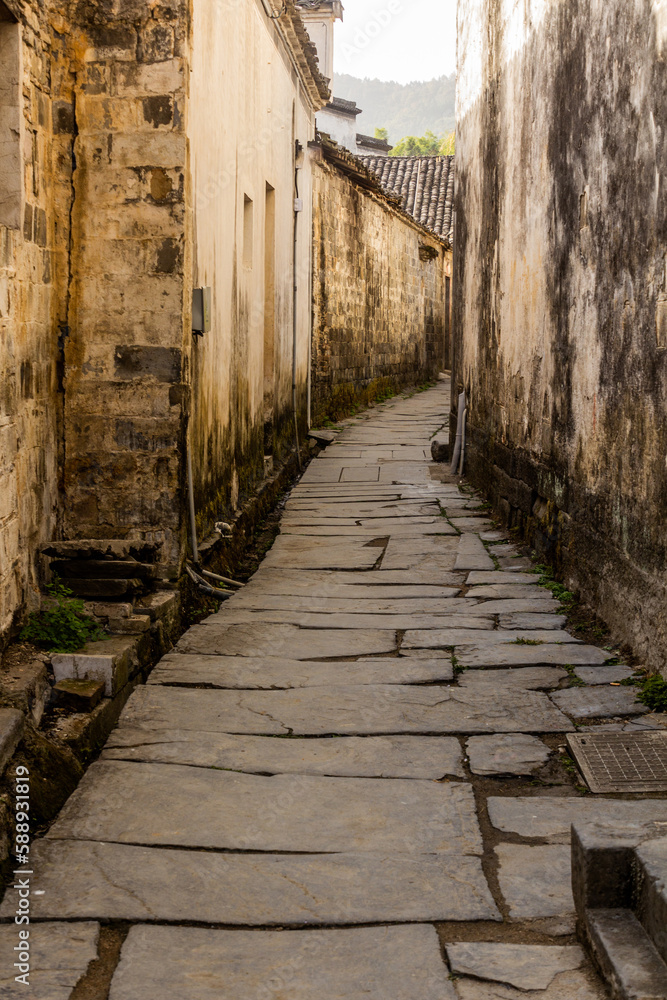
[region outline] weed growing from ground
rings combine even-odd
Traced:
[[[84,600],[75,597],[69,589],[56,577],[46,588],[50,598],[50,606],[38,612],[32,612],[19,637],[25,641],[29,641],[48,651],[58,653],[77,652],[89,642],[105,639],[105,633],[96,620],[84,613]]]
[[[639,685],[641,690],[637,697],[638,701],[650,709],[657,712],[667,712],[667,681],[660,676],[654,675],[639,681]]]

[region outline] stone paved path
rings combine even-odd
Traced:
[[[45,838],[34,845],[34,990],[39,1000],[68,1000],[111,924],[128,931],[111,982],[109,1000],[531,1000],[596,1000],[607,995],[575,942],[568,845],[570,822],[582,818],[667,817],[667,800],[635,802],[581,795],[557,761],[562,734],[590,715],[618,727],[647,725],[629,687],[609,687],[607,653],[569,636],[552,594],[538,586],[527,562],[489,521],[479,500],[430,461],[429,442],[449,412],[448,386],[444,382],[428,392],[394,400],[347,424],[337,441],[312,463],[286,505],[281,534],[250,584],[206,621],[192,628],[129,701],[120,724]],[[0,927],[2,970],[10,968],[13,929]],[[25,989],[0,978],[0,996],[27,997]],[[0,916],[10,921],[14,903],[6,900]],[[573,669],[589,686],[570,687]]]

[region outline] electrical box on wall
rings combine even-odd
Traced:
[[[211,287],[200,287],[193,289],[192,304],[192,330],[194,334],[201,336],[211,331]]]

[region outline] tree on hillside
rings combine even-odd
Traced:
[[[389,142],[389,136],[388,129],[384,128],[376,127],[374,131],[374,138],[379,139],[385,142]]]
[[[405,136],[391,151],[389,156],[414,156],[437,155],[453,155],[455,143],[454,131],[444,136],[438,136],[429,129],[423,136]]]

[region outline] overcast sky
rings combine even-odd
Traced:
[[[361,77],[374,77],[406,83],[416,80],[428,80],[456,71],[456,0],[343,0],[345,11],[343,24],[337,21],[335,47],[335,71]]]

